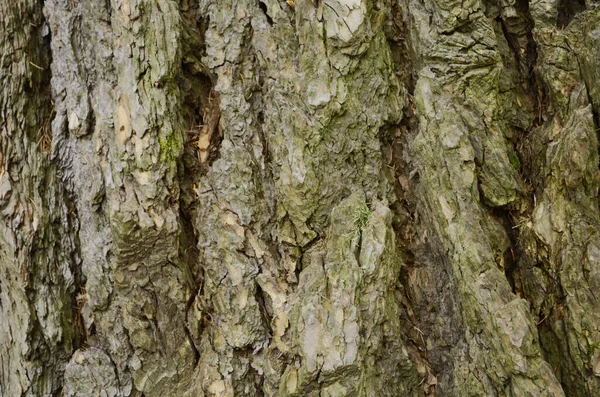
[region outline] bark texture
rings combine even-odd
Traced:
[[[600,220],[599,204],[600,1],[588,0],[17,0],[0,2],[0,82],[0,396],[149,396],[600,396]]]

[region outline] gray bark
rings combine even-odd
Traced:
[[[600,8],[595,0],[178,0],[17,0],[0,2],[0,80],[0,396],[600,396],[600,238],[598,138],[600,97]]]

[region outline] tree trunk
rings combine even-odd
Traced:
[[[0,1],[0,80],[0,396],[600,396],[600,214],[599,209],[600,1],[592,0],[8,0]]]

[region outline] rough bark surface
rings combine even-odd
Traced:
[[[0,204],[0,397],[41,396],[600,396],[600,214],[599,210],[600,2],[593,0],[16,0],[0,2]]]

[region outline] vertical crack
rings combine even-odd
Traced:
[[[200,360],[198,345],[203,326],[202,319],[195,318],[195,305],[203,294],[204,282],[203,270],[199,261],[200,253],[198,246],[198,233],[193,223],[197,215],[197,188],[212,162],[218,157],[218,151],[222,137],[219,128],[220,111],[219,97],[213,90],[212,75],[200,59],[206,53],[205,34],[209,22],[208,17],[201,15],[198,6],[194,4],[183,10],[182,71],[178,83],[181,93],[182,102],[180,108],[187,142],[179,169],[179,190],[176,194],[175,202],[179,207],[179,222],[181,231],[179,237],[179,257],[188,292],[184,316],[184,331],[194,356],[194,366],[197,366]]]
[[[409,43],[408,31],[402,10],[398,3],[393,3],[390,22],[387,26],[386,35],[391,54],[396,81],[408,90],[405,95],[406,100],[402,120],[397,124],[385,126],[381,133],[384,167],[393,180],[394,191],[397,199],[390,207],[393,213],[392,225],[396,236],[396,246],[403,264],[398,281],[400,302],[403,312],[403,327],[401,337],[408,351],[411,361],[417,365],[421,382],[418,386],[419,392],[426,396],[435,395],[441,362],[435,362],[444,354],[429,348],[426,341],[432,336],[434,325],[427,318],[431,313],[440,309],[434,301],[423,302],[419,297],[412,296],[415,291],[413,276],[422,270],[423,263],[415,263],[422,260],[420,243],[417,234],[417,227],[415,187],[418,180],[418,173],[412,173],[410,159],[406,152],[410,141],[418,131],[418,119],[415,113],[414,91],[416,83],[416,72],[409,51]]]

